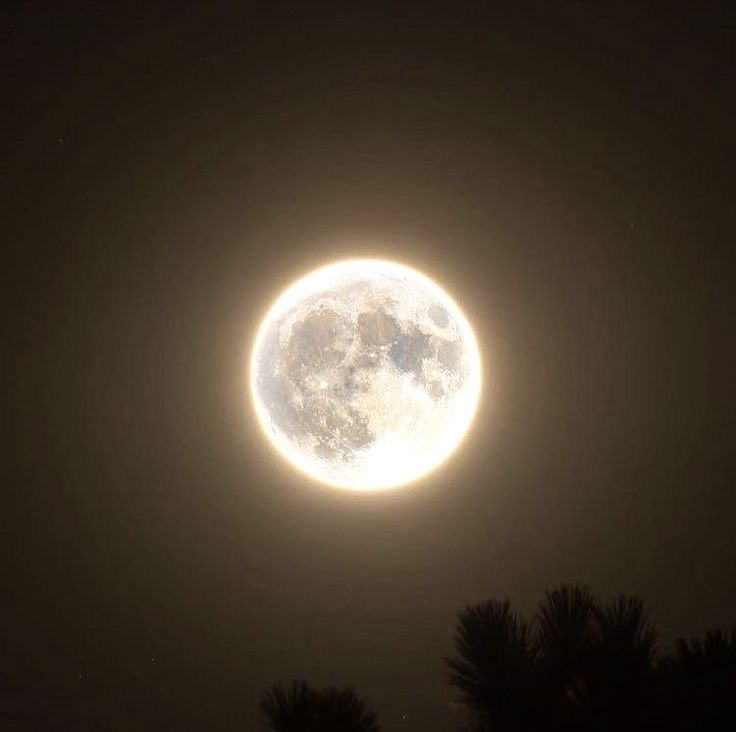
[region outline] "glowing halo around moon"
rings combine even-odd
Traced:
[[[434,281],[409,266],[381,259],[353,259],[330,264],[307,274],[286,288],[267,312],[258,329],[250,360],[250,393],[259,424],[277,451],[299,470],[315,480],[337,487],[365,491],[398,487],[426,475],[448,458],[465,436],[476,412],[481,388],[481,360],[472,327],[454,300]]]

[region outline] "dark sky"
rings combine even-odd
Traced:
[[[589,582],[597,593],[638,592],[656,617],[664,643],[736,621],[734,260],[736,125],[736,14],[731,3],[548,2],[484,3],[91,3],[5,2],[0,11],[2,266],[5,447],[0,527],[3,544],[0,674],[34,705],[39,698],[77,720],[75,729],[252,729],[258,693],[273,680],[304,677],[315,683],[352,683],[377,706],[385,729],[437,732],[457,727],[441,660],[450,651],[455,612],[469,602],[507,596],[529,612],[545,589],[564,581]],[[313,266],[360,254],[404,260],[438,280],[458,299],[478,333],[487,378],[480,411],[465,443],[444,467],[409,488],[370,496],[313,485],[276,457],[253,420],[245,379],[249,346],[259,319],[280,288]]]

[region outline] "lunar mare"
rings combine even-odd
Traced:
[[[453,300],[433,281],[411,268],[384,260],[348,260],[317,269],[286,289],[266,315],[258,331],[251,359],[250,376],[251,395],[262,427],[280,453],[305,473],[330,485],[363,490],[386,488],[404,484],[430,472],[454,450],[471,423],[480,392],[480,362],[476,340],[468,321]]]

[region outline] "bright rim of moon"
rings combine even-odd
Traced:
[[[310,477],[333,486],[358,490],[375,490],[403,485],[429,473],[454,451],[469,428],[480,397],[481,367],[477,341],[470,325],[454,300],[432,280],[411,267],[379,259],[357,259],[337,262],[308,273],[285,290],[267,312],[257,332],[250,363],[250,391],[259,423],[280,454]]]

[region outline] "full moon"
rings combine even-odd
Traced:
[[[259,423],[279,453],[308,476],[332,486],[360,490],[374,490],[400,486],[428,474],[453,452],[470,426],[480,396],[481,368],[477,342],[469,322],[451,297],[432,280],[411,267],[384,260],[358,259],[338,262],[310,272],[287,288],[268,311],[257,332],[250,363],[250,392]]]

